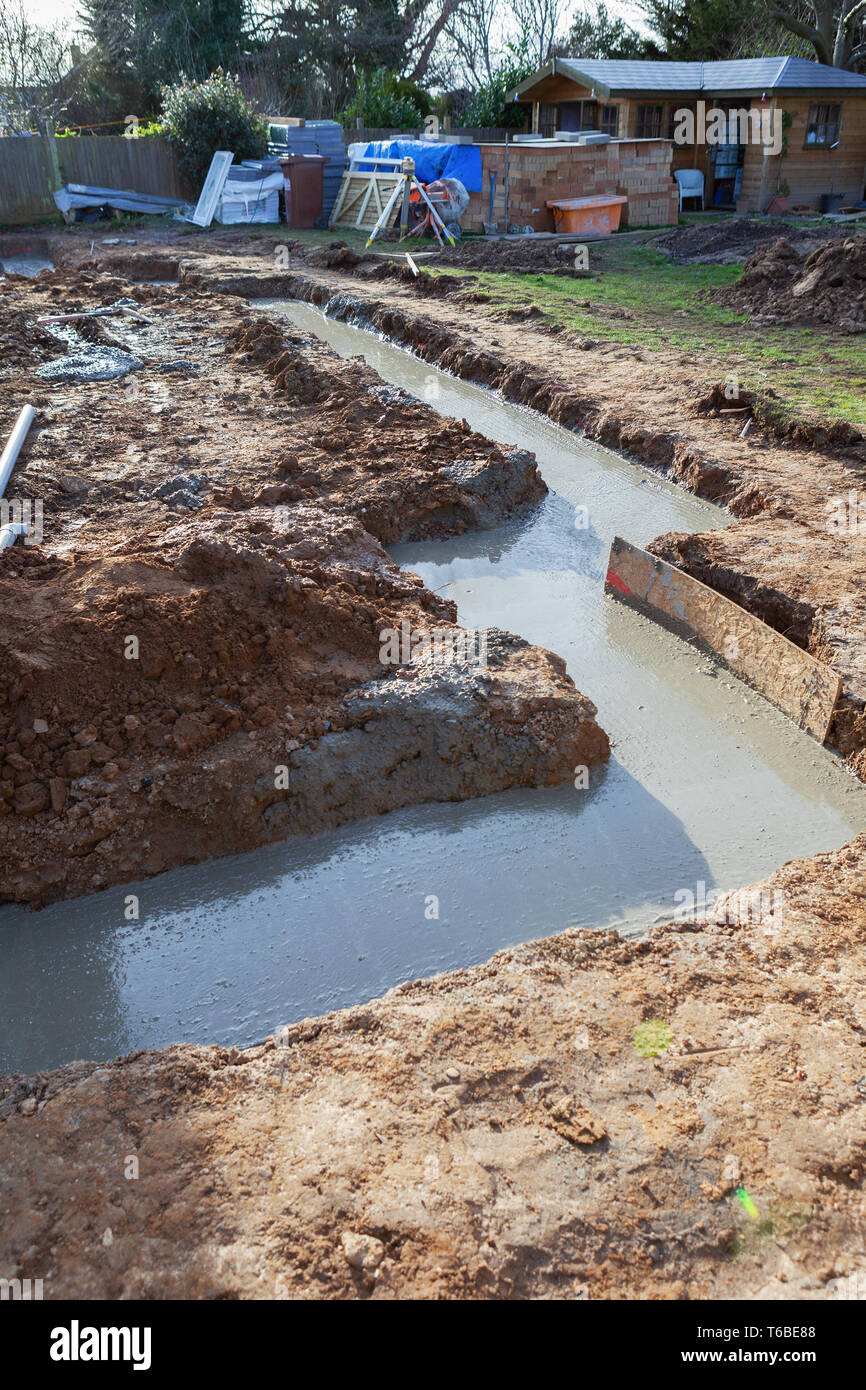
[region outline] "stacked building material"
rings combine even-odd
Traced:
[[[679,201],[677,187],[671,175],[671,144],[665,140],[647,140],[617,141],[619,152],[616,192],[627,195],[627,224],[632,227],[677,225],[679,214]]]
[[[272,156],[281,157],[289,153],[306,154],[319,154],[327,157],[329,162],[324,166],[323,217],[326,222],[336,200],[347,161],[343,129],[339,122],[327,120],[305,121],[304,125],[289,125],[274,119],[269,126],[269,152]]]
[[[612,140],[607,143],[583,144],[551,139],[511,145],[508,162],[509,224],[532,227],[537,231],[554,231],[554,224],[548,201],[604,195],[625,195],[629,201],[623,211],[623,224],[632,227],[676,225],[678,218],[678,191],[671,174],[671,142],[663,139]],[[493,172],[497,174],[495,215],[504,223],[505,144],[480,144],[485,179]],[[469,208],[462,221],[464,229],[481,230],[482,222],[489,217],[489,192],[471,193]]]
[[[214,217],[216,221],[224,225],[259,223],[278,223],[280,219],[280,195],[283,185],[283,177],[276,159],[244,161],[241,165],[231,165]]]
[[[147,214],[163,214],[184,206],[183,200],[140,193],[133,191],[71,183],[53,193],[54,203],[62,213],[67,214],[105,207],[132,213]]]

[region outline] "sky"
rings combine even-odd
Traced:
[[[66,22],[75,11],[77,7],[69,4],[69,0],[26,0],[24,8],[33,20],[45,26],[50,26],[60,21]]]
[[[78,9],[77,0],[24,0],[23,7],[29,17],[35,22],[45,27],[52,27],[56,25],[71,29],[76,29],[75,18]]]

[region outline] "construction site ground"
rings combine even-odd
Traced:
[[[298,297],[381,333],[435,366],[492,388],[730,508],[734,523],[703,535],[660,536],[652,548],[760,617],[839,672],[843,690],[828,741],[855,776],[866,777],[866,499],[857,513],[865,461],[862,331],[800,320],[748,326],[755,313],[703,297],[734,284],[739,266],[680,266],[650,247],[590,249],[590,279],[560,256],[550,270],[422,268],[363,253],[343,235],[199,234],[129,225],[111,246],[92,228],[8,234],[0,254],[40,244],[59,269],[35,279],[0,281],[2,433],[28,399],[42,414],[16,474],[21,495],[44,499],[45,543],[5,554],[10,600],[22,620],[4,635],[4,757],[0,812],[4,899],[38,903],[428,797],[458,799],[513,785],[547,785],[608,754],[603,715],[572,687],[559,657],[500,634],[485,687],[464,671],[447,686],[425,669],[383,680],[377,656],[380,627],[456,625],[455,607],[389,561],[386,544],[502,524],[545,492],[532,457],[505,450],[385,387],[357,359],[341,363],[313,339],[257,315],[255,299]],[[45,1277],[47,1297],[356,1297],[843,1298],[865,1283],[866,835],[835,852],[783,866],[769,881],[725,899],[711,920],[671,923],[628,943],[609,932],[570,932],[511,950],[467,971],[405,985],[370,1004],[299,1024],[247,1051],[182,1046],[0,1081],[0,1274]],[[127,299],[154,322],[92,320],[83,341],[141,355],[146,367],[116,380],[43,385],[34,372],[63,354],[35,318]],[[332,730],[370,751],[348,793],[316,754]],[[444,766],[428,736],[446,696],[463,729]],[[301,795],[287,806],[271,775],[288,743]],[[397,737],[407,772],[383,789],[384,750]],[[845,229],[837,248],[858,274],[860,245]],[[123,655],[128,635],[139,637],[140,658]]]

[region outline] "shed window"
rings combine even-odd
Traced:
[[[598,103],[594,100],[582,100],[579,104],[580,109],[579,130],[583,131],[588,130],[595,130],[599,129],[598,121],[599,117],[599,110]]]
[[[668,108],[667,131],[667,138],[673,140],[678,126],[678,113],[687,110],[696,115],[696,108],[694,102],[683,102],[677,103],[671,102]]]
[[[616,137],[618,132],[618,106],[615,104],[603,104],[599,105],[598,128],[603,133]]]
[[[585,99],[578,102],[561,103],[557,108],[559,128],[563,130],[588,131],[598,131],[615,137],[618,132],[618,106],[614,104],[603,104],[593,99]]]
[[[809,109],[805,140],[805,148],[825,148],[834,145],[838,140],[841,121],[841,103],[811,103]]]
[[[615,136],[617,132],[618,122],[618,106],[614,104],[605,104],[592,100],[581,101],[581,130],[592,130]]]
[[[539,103],[539,122],[538,133],[550,139],[553,136],[556,125],[556,117],[557,109],[555,105],[548,103]]]
[[[641,139],[648,138],[660,138],[662,134],[664,113],[664,104],[638,104],[637,109],[635,138]]]

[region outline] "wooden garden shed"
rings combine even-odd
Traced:
[[[766,211],[775,198],[783,200],[776,207],[828,209],[862,202],[866,180],[866,76],[800,58],[780,57],[708,62],[554,59],[508,95],[531,109],[531,130],[549,136],[557,130],[599,130],[617,139],[670,139],[672,146],[671,169],[697,169],[703,174],[706,207],[732,208],[740,212]],[[720,111],[728,117],[724,141],[713,140],[712,119]],[[692,140],[684,139],[683,111],[692,111],[695,129]]]

